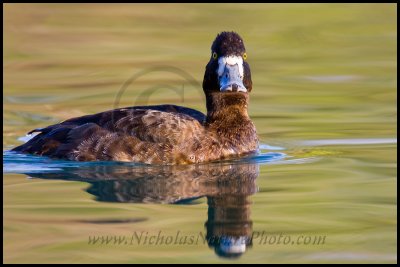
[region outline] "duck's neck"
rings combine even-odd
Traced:
[[[206,122],[206,126],[210,127],[212,126],[217,127],[220,125],[226,127],[234,127],[238,126],[243,127],[243,123],[251,122],[247,112],[248,108],[249,95],[244,93],[236,92],[228,92],[222,93],[218,92],[214,92],[206,95],[207,115]]]
[[[248,104],[249,98],[248,94],[227,92],[229,93],[212,93],[206,95],[207,107],[207,116],[205,126],[209,132],[213,132],[220,140],[227,152],[235,151],[236,154],[248,153],[257,150],[258,144],[258,139],[255,126],[248,115]]]

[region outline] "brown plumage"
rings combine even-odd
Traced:
[[[252,88],[250,69],[247,62],[243,61],[244,45],[242,40],[238,34],[233,32],[223,32],[217,36],[212,46],[212,56],[206,67],[203,83],[203,89],[206,96],[207,116],[198,111],[188,108],[174,105],[140,106],[117,109],[95,114],[70,119],[60,123],[31,131],[40,133],[26,143],[13,149],[20,152],[71,160],[84,161],[106,160],[138,162],[152,164],[184,164],[211,161],[234,157],[255,152],[258,147],[258,140],[255,127],[247,113],[250,92]]]

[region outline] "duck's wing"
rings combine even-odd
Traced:
[[[165,149],[165,146],[171,146],[200,131],[205,117],[202,113],[192,109],[173,105],[161,105],[159,106],[141,106],[117,109],[95,114],[70,119],[58,124],[51,125],[47,127],[33,130],[29,133],[38,132],[40,133],[24,144],[13,149],[13,151],[18,151],[28,153],[66,158],[66,155],[72,151],[76,151],[78,146],[81,148],[79,153],[87,153],[83,160],[92,160],[101,159],[99,153],[107,153],[105,146],[113,150],[108,153],[116,153],[120,150],[123,151],[124,142],[119,142],[119,145],[110,145],[111,142],[117,143],[124,138],[130,137],[131,143],[139,143],[150,149],[154,145],[154,150],[161,149]],[[108,155],[108,159],[113,157]]]

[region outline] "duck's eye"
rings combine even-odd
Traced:
[[[244,53],[243,55],[243,59],[246,60],[247,58],[247,53]]]
[[[216,52],[213,52],[212,57],[215,61],[216,60],[218,56]]]

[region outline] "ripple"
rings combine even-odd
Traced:
[[[302,145],[309,146],[316,146],[337,145],[359,145],[380,144],[397,144],[397,138],[370,138],[368,139],[333,139],[313,140],[309,140],[298,142]]]
[[[53,172],[59,172],[63,171],[63,168],[79,168],[87,166],[102,165],[113,165],[117,166],[122,164],[129,165],[140,165],[135,163],[107,162],[82,162],[52,159],[44,156],[39,156],[19,153],[11,151],[3,151],[3,173],[30,173]]]
[[[19,153],[11,151],[3,151],[3,173],[43,173],[41,172],[50,173],[55,173],[62,172],[66,168],[69,170],[97,166],[114,166],[137,167],[141,167],[145,166],[150,167],[157,165],[152,165],[130,162],[102,161],[83,162],[63,160],[53,159],[43,156],[39,156]],[[223,163],[230,164],[253,163],[251,164],[270,164],[282,161],[288,156],[285,153],[273,152],[260,153],[251,155],[241,158],[225,160]],[[217,162],[213,162],[211,163],[202,163],[202,165],[219,163]]]
[[[361,77],[353,75],[322,75],[318,76],[304,76],[305,79],[315,82],[324,83],[340,83],[352,81],[359,80]]]
[[[277,146],[273,146],[266,144],[260,144],[259,147],[259,149],[266,150],[285,150],[285,148]]]
[[[115,224],[132,223],[136,223],[146,221],[149,219],[147,218],[127,218],[125,219],[102,219],[84,220],[78,220],[75,222],[83,223],[102,224]]]
[[[54,102],[65,101],[65,97],[55,96],[46,96],[42,95],[40,96],[34,95],[31,96],[5,96],[5,101],[10,103],[17,104],[42,104],[42,103],[46,104]]]

